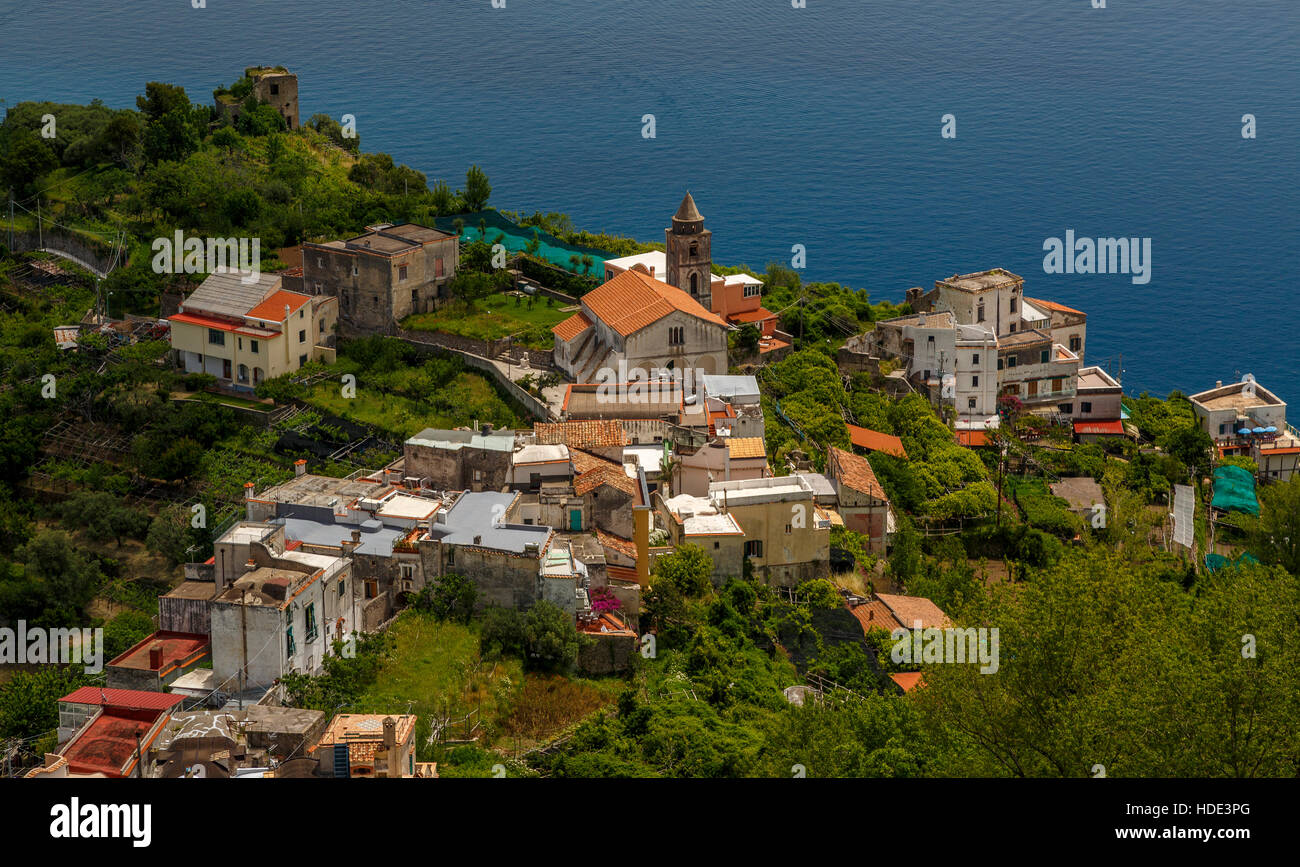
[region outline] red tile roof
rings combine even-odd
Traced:
[[[628,336],[676,311],[681,312],[710,323],[725,327],[722,319],[701,305],[683,290],[657,280],[638,270],[632,269],[620,273],[600,286],[584,295],[581,301],[593,314],[623,336]]]
[[[566,342],[574,339],[591,327],[592,322],[583,312],[579,311],[551,328],[555,337]]]
[[[622,467],[611,463],[593,468],[575,478],[573,485],[575,493],[582,495],[600,486],[609,486],[635,497],[637,488],[636,484],[631,478],[627,476]]]
[[[1055,302],[1040,299],[1025,297],[1025,300],[1033,305],[1043,307],[1049,310],[1086,316],[1086,313]]]
[[[762,437],[734,437],[726,439],[729,459],[762,458],[766,457],[765,443]]]
[[[618,552],[634,560],[638,557],[635,542],[604,531],[597,528],[595,532],[597,539],[602,546]]]
[[[297,312],[298,309],[311,300],[311,296],[285,290],[278,290],[246,313],[248,318],[279,323],[286,318],[285,307],[288,306],[290,314]]]
[[[862,457],[832,446],[829,451],[831,475],[840,481],[842,485],[856,491],[867,494],[877,499],[888,501],[887,497],[868,461]]]
[[[87,704],[130,709],[167,710],[182,702],[182,697],[167,693],[145,691],[103,688],[95,686],[85,686],[59,699],[60,702]]]
[[[563,444],[572,448],[584,449],[622,447],[628,443],[628,438],[618,419],[595,419],[545,423],[539,422],[534,425],[534,433],[539,444]]]
[[[890,674],[890,678],[902,688],[905,693],[919,686],[925,686],[922,672],[899,672]]]
[[[1074,434],[1105,435],[1124,435],[1125,431],[1121,419],[1111,421],[1074,421]]]
[[[989,445],[986,433],[982,430],[956,430],[955,435],[956,441],[961,445],[972,448],[985,447]]]
[[[877,451],[903,458],[908,457],[900,438],[895,436],[854,425],[847,425],[852,445],[872,451]]]
[[[891,632],[895,629],[904,628],[888,607],[878,600],[872,601],[850,608],[851,613],[858,619],[862,626],[864,634],[874,628]]]
[[[159,630],[153,633],[108,663],[109,666],[142,670],[152,670],[166,673],[178,666],[194,662],[208,653],[209,647],[209,639],[207,635]],[[155,643],[162,645],[161,665],[157,668],[151,665],[151,650]]]
[[[569,448],[571,462],[575,473],[581,474],[602,465],[617,466],[616,463],[577,448]]]
[[[936,604],[926,597],[877,593],[876,599],[887,606],[897,620],[903,624],[905,628],[913,628],[919,620],[922,628],[944,628],[950,625],[948,617]]]

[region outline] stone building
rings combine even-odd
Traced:
[[[459,260],[459,237],[451,233],[411,223],[397,225],[385,223],[366,227],[366,233],[349,239],[302,245],[302,283],[304,293],[338,296],[340,320],[348,334],[394,333],[398,322],[410,314],[429,311],[447,297],[447,285],[456,272]]]
[[[289,130],[299,129],[298,77],[282,66],[247,67],[244,71],[244,77],[252,82],[251,96],[259,102],[270,104],[284,119]],[[218,91],[214,94],[216,108],[219,114],[233,122],[237,120],[243,109],[243,100],[236,98],[227,91]]]
[[[497,491],[512,483],[513,476],[512,459],[515,447],[516,434],[511,430],[494,431],[490,425],[484,425],[478,430],[440,430],[427,428],[404,443],[404,474],[419,481],[422,486],[445,491]]]

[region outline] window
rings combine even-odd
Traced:
[[[698,273],[692,273],[690,277],[690,291],[693,296],[698,294]]]
[[[299,318],[302,319],[304,318],[304,313],[305,313],[304,309],[299,309],[298,314],[299,312]]]
[[[323,257],[318,256],[317,263],[318,267],[323,268],[325,264]]]
[[[985,322],[985,309],[982,301],[977,307],[977,322]]]
[[[212,345],[221,346],[225,346],[225,336],[222,331],[215,329],[208,329],[208,343]]]
[[[1091,402],[1087,401],[1080,402],[1080,409],[1081,413],[1087,414],[1092,412],[1092,406]],[[1222,431],[1222,425],[1221,427],[1221,433]]]
[[[337,586],[337,590],[339,598],[343,598],[345,594],[345,580],[340,579]]]
[[[742,296],[746,298],[759,296],[761,293],[761,285],[745,285]]]
[[[785,535],[792,535],[792,525],[788,524],[785,527]]]
[[[972,382],[971,383],[972,387],[979,387],[979,378],[977,374],[971,377]]]
[[[317,636],[317,627],[314,603],[308,603],[305,609],[306,639],[309,643],[315,640]]]
[[[1040,363],[1044,364],[1048,363],[1049,359],[1049,350],[1044,349],[1040,353]]]
[[[714,541],[713,546],[714,544],[714,549],[716,550],[720,548],[720,544],[718,541]]]
[[[1017,301],[1016,297],[1012,296],[1009,302],[1009,310],[1011,313],[1015,313],[1017,309]]]
[[[1027,383],[1027,396],[1033,397],[1037,395],[1039,380],[1029,380]]]
[[[449,546],[446,550],[446,563],[447,567],[455,567],[455,548]]]
[[[1053,379],[1053,384],[1052,391],[1057,394],[1063,390],[1063,385],[1064,379],[1059,377]]]
[[[1016,327],[1017,327],[1015,322],[1011,322],[1009,327],[1009,331],[1012,333],[1016,332]]]
[[[669,345],[684,345],[684,326],[677,326],[675,327],[670,327],[669,334]]]
[[[977,402],[976,398],[972,397],[968,399],[968,409],[972,410],[976,409]]]
[[[435,260],[435,276],[439,278],[444,277],[444,259],[438,256]]]
[[[324,318],[319,321],[318,332],[323,334],[326,330],[326,323]]]
[[[1219,434],[1222,435],[1226,433],[1226,424],[1219,424]]]
[[[250,340],[250,346],[251,352],[255,354],[259,353],[259,341],[255,339]]]
[[[411,289],[411,307],[413,311],[418,312],[418,305],[419,301],[418,296],[418,289]]]
[[[1004,367],[1004,360],[1000,356],[997,360],[997,369],[1001,371]]]
[[[246,365],[240,364],[238,368],[238,381],[242,383],[248,383],[248,369]]]
[[[480,482],[482,479],[482,471],[475,468],[473,477],[475,482]]]
[[[752,540],[746,542],[744,548],[744,556],[749,557],[762,557],[762,540]]]
[[[935,342],[935,336],[930,334],[927,338],[927,341],[929,348],[933,349]]]
[[[404,265],[400,265],[398,271],[398,276],[399,282],[407,280],[408,270],[408,266]]]
[[[1007,358],[1007,368],[1015,368],[1017,365],[1017,357],[1013,355]]]
[[[279,91],[278,84],[270,84],[270,91],[271,95],[278,95]]]
[[[291,625],[286,627],[286,648],[288,657],[293,657],[296,652],[296,646],[293,634],[293,628]]]
[[[1081,338],[1078,336],[1071,336],[1069,340],[1069,347],[1072,352],[1078,352],[1081,348]]]
[[[414,580],[415,567],[414,564],[404,563],[399,565],[402,580]]]
[[[376,598],[378,595],[378,582],[374,579],[365,581],[365,598],[370,599]]]
[[[298,335],[298,339],[300,343],[305,342],[306,337],[306,333],[305,329],[299,331]]]
[[[300,366],[306,365],[308,361],[308,354],[304,354],[299,356],[299,362]]]
[[[973,353],[971,359],[972,365],[980,365],[980,353]]]
[[[239,350],[243,350],[242,336],[241,338],[237,338],[237,345]]]
[[[1073,415],[1073,403],[1065,403],[1058,405],[1058,411],[1065,415]]]

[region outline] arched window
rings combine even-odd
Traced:
[[[698,273],[692,273],[690,277],[690,291],[692,295],[698,295]]]
[[[691,242],[689,249],[689,255],[692,257],[696,257],[698,254],[698,242]]]

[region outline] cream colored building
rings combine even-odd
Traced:
[[[282,289],[280,275],[262,274],[255,282],[245,284],[238,273],[212,274],[182,304],[178,313],[170,317],[172,346],[178,366],[188,373],[210,373],[226,386],[251,390],[264,380],[294,371],[310,361],[334,361],[333,337],[337,318],[337,298],[330,296],[311,296]]]
[[[808,480],[801,476],[787,476],[727,481],[710,484],[708,499],[719,513],[729,515],[744,533],[743,555],[749,559],[755,576],[769,584],[793,586],[813,578],[824,577],[829,573],[830,517],[814,503],[816,494]]]
[[[727,372],[727,326],[722,319],[681,290],[651,277],[640,265],[619,274],[582,297],[581,310],[552,329],[555,336],[554,357],[556,365],[576,382],[626,382],[636,377],[643,381],[659,378],[665,370],[674,378],[687,370],[707,375]]]

